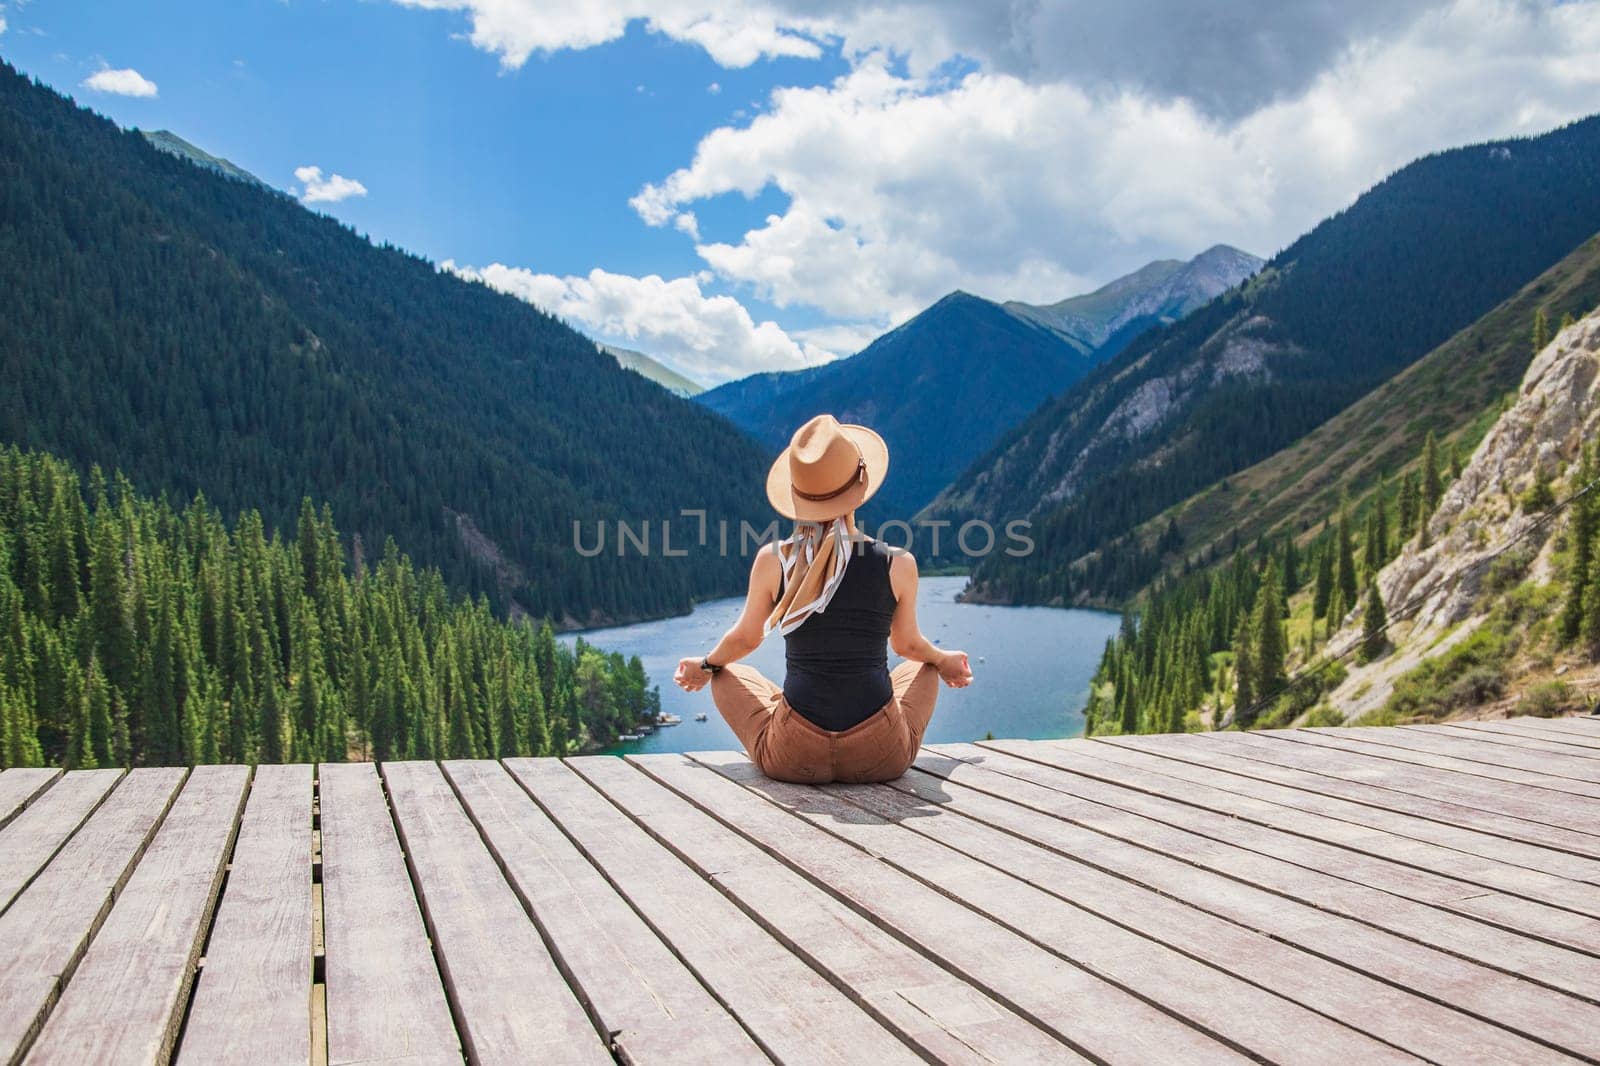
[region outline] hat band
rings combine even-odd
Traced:
[[[791,485],[791,491],[793,495],[812,502],[820,502],[835,498],[850,490],[857,483],[865,480],[866,466],[864,457],[860,457],[855,471],[850,478],[837,488],[829,492],[817,494],[809,493]]]

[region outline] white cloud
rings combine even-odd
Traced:
[[[3,15],[0,15],[0,34],[5,34],[7,27],[7,22]]]
[[[707,87],[707,92],[713,95],[719,94],[721,91],[721,87],[720,83],[713,81]]]
[[[1447,9],[1426,14],[1399,34],[1353,47],[1303,89],[1234,119],[1217,118],[1186,98],[1090,90],[1064,82],[1032,84],[1012,74],[978,70],[953,81],[899,72],[880,56],[869,56],[829,86],[776,89],[766,112],[746,124],[715,129],[701,140],[687,166],[643,188],[631,203],[647,224],[664,226],[699,201],[776,189],[788,198],[786,207],[736,239],[696,244],[703,258],[722,280],[744,284],[777,306],[808,305],[842,318],[899,320],[956,286],[1004,299],[1055,300],[1156,257],[1192,254],[1219,240],[1269,255],[1397,167],[1426,152],[1490,137],[1539,132],[1595,109],[1600,94],[1600,2],[1546,8],[1512,0],[1458,0]]]
[[[787,15],[769,5],[733,3],[725,5],[704,0],[394,0],[407,7],[467,12],[471,23],[469,41],[478,48],[498,55],[504,68],[520,68],[532,54],[595,47],[621,38],[630,24],[641,21],[650,32],[702,48],[723,67],[745,67],[760,59],[788,56],[814,59],[823,52],[816,38],[824,28],[811,17]]]
[[[646,183],[630,203],[646,225],[675,227],[692,241],[708,269],[671,281],[606,274],[562,278],[494,267],[549,307],[587,327],[662,354],[702,377],[794,365],[811,349],[846,354],[957,286],[988,296],[1051,302],[1158,257],[1187,256],[1221,240],[1268,256],[1394,169],[1429,151],[1500,136],[1537,133],[1600,108],[1600,0],[1283,0],[1274,4],[1174,5],[1168,0],[1036,0],[988,3],[954,0],[393,0],[404,5],[463,12],[472,44],[516,69],[532,55],[595,47],[620,38],[630,25],[696,47],[730,69],[781,56],[843,55],[850,70],[829,85],[780,89],[703,137],[680,169]],[[753,319],[733,296],[705,294],[714,286],[755,295],[777,307],[813,307],[837,323],[788,331]],[[703,202],[775,192],[782,208],[729,231],[725,212],[695,211]]]
[[[132,68],[114,69],[106,67],[91,75],[81,83],[82,87],[98,92],[117,95],[142,98],[154,98],[159,94],[157,85]]]
[[[305,186],[299,198],[305,203],[329,202],[334,203],[353,197],[365,197],[369,191],[361,182],[335,173],[324,177],[319,166],[300,166],[294,172],[295,178]]]
[[[641,350],[670,364],[691,377],[710,385],[762,370],[795,369],[833,359],[836,353],[816,343],[795,340],[773,321],[755,322],[745,307],[733,296],[705,293],[697,276],[665,279],[659,276],[634,277],[595,269],[585,276],[556,276],[496,263],[482,268],[464,267],[446,259],[442,269],[528,301],[605,340]]]

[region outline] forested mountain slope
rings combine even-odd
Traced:
[[[328,501],[371,555],[390,535],[422,564],[438,567],[453,587],[490,593],[497,604],[572,624],[682,612],[694,598],[735,591],[746,564],[701,553],[673,559],[639,553],[581,558],[573,549],[573,524],[608,519],[660,522],[688,506],[727,516],[754,515],[764,459],[756,445],[723,421],[618,365],[591,341],[525,303],[440,272],[423,259],[370,242],[286,197],[189,164],[0,65],[0,440],[52,452],[78,465],[122,469],[141,491],[187,498],[200,489],[225,515],[259,507],[268,528],[289,528],[305,495]]]
[[[958,291],[877,340],[855,356],[798,372],[762,375],[725,385],[696,398],[750,431],[774,451],[786,445],[795,428],[816,414],[828,411],[843,421],[868,425],[884,437],[890,448],[891,468],[885,486],[870,505],[876,517],[905,519],[924,505],[968,462],[1042,400],[1080,377],[1091,365],[1090,359],[1053,331],[1023,319],[986,300]]]
[[[1475,442],[1499,413],[1502,400],[1515,391],[1537,349],[1529,339],[1541,317],[1550,329],[1566,316],[1578,316],[1600,304],[1600,237],[1593,237],[1492,311],[1288,447],[1245,470],[1229,476],[1140,525],[1131,533],[1073,562],[1083,573],[1083,584],[1116,601],[1135,596],[1158,574],[1179,572],[1198,561],[1225,558],[1234,545],[1285,532],[1300,536],[1336,510],[1341,493],[1359,499],[1383,477],[1392,477],[1421,453],[1429,432],[1445,443],[1466,434]]]
[[[201,497],[180,509],[137,495],[120,475],[81,477],[70,465],[48,455],[0,447],[0,766],[59,764],[73,767],[564,754],[579,743],[607,742],[659,709],[641,664],[585,646],[565,648],[548,627],[497,620],[486,605],[449,592],[438,571],[419,569],[390,543],[354,573],[330,511],[305,502],[287,538],[268,534],[258,513],[246,512],[231,529]]]
[[[1181,572],[1161,577],[1105,651],[1085,717],[1090,732],[1116,733],[1432,720],[1506,712],[1542,714],[1593,704],[1600,695],[1600,567],[1600,451],[1600,310],[1576,321],[1567,313],[1553,342],[1543,308],[1533,314],[1534,357],[1515,397],[1443,438],[1428,432],[1418,450],[1359,495],[1343,490],[1312,524],[1290,523],[1212,559],[1208,549]]]
[[[886,438],[894,465],[885,489],[868,507],[875,518],[909,518],[1013,425],[1143,331],[1181,316],[1252,274],[1262,261],[1236,249],[1218,245],[1189,261],[1158,261],[1088,294],[1049,305],[999,304],[962,292],[954,292],[851,357],[805,370],[752,375],[701,394],[697,399],[778,450],[798,425],[821,411],[871,426]]]
[[[1600,229],[1600,118],[1592,118],[1541,136],[1457,149],[1423,158],[1397,172],[1276,256],[1254,280],[1169,327],[1148,333],[1041,409],[965,472],[929,509],[930,516],[957,519],[1033,516],[1038,550],[1019,566],[993,556],[974,573],[980,593],[997,599],[1043,602],[1102,594],[1070,577],[1064,563],[1101,547],[1167,507],[1283,448],[1475,320]]]

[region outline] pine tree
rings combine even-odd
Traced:
[[[1417,517],[1420,511],[1420,491],[1419,482],[1415,470],[1406,473],[1402,479],[1398,503],[1398,529],[1399,539],[1403,542],[1410,539],[1416,532]]]
[[[1248,620],[1241,619],[1234,641],[1235,702],[1235,723],[1243,727],[1249,724],[1243,719],[1250,711],[1257,699],[1256,675],[1251,627]]]
[[[1258,699],[1274,695],[1282,683],[1287,653],[1287,645],[1281,610],[1281,588],[1276,566],[1269,564],[1264,576],[1253,626],[1256,639],[1253,664]]]
[[[1359,587],[1348,510],[1347,498],[1341,505],[1336,526],[1335,541],[1336,554],[1334,579],[1337,596],[1333,621],[1339,622],[1355,603]]]
[[[88,720],[87,749],[79,766],[106,766],[117,765],[112,761],[115,729],[113,721],[113,696],[98,659],[91,659],[85,682],[86,713]]]
[[[1572,557],[1565,598],[1559,624],[1562,641],[1570,642],[1579,636],[1582,627],[1584,602],[1595,552],[1597,519],[1600,515],[1600,484],[1585,492],[1600,474],[1600,463],[1597,459],[1597,445],[1591,442],[1582,451],[1574,492],[1578,494],[1571,504],[1572,515],[1569,528],[1569,536],[1572,546]]]
[[[1600,551],[1594,551],[1591,563],[1589,584],[1584,596],[1585,607],[1583,620],[1580,630],[1580,635],[1596,653],[1600,653]]]
[[[290,732],[284,710],[280,687],[276,678],[268,677],[262,686],[259,730],[260,744],[259,759],[264,762],[277,763],[285,762],[285,755],[292,747],[286,743],[286,733]]]
[[[1317,566],[1313,598],[1313,618],[1328,618],[1333,591],[1334,565],[1334,545],[1326,538],[1324,538],[1317,552]]]
[[[1546,308],[1542,306],[1537,309],[1535,313],[1531,336],[1532,353],[1536,355],[1544,350],[1550,341],[1549,317]]]
[[[1439,461],[1438,445],[1434,433],[1430,430],[1425,439],[1422,461],[1421,483],[1422,503],[1421,514],[1423,523],[1434,513],[1441,499],[1443,489]]]
[[[1366,606],[1363,616],[1363,632],[1360,656],[1362,662],[1369,662],[1376,659],[1382,655],[1388,644],[1386,633],[1387,615],[1377,581],[1373,580],[1369,585]]]

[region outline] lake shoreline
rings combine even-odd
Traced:
[[[919,592],[918,616],[925,634],[938,645],[968,651],[977,680],[962,691],[943,688],[925,742],[940,743],[980,740],[988,734],[1006,739],[1065,739],[1081,735],[1089,687],[1107,639],[1121,626],[1120,615],[1072,607],[1006,606],[960,602],[965,576],[924,576]],[[651,684],[660,689],[662,710],[681,717],[681,724],[661,727],[628,742],[585,745],[585,753],[621,754],[739,749],[740,744],[721,719],[708,693],[686,694],[672,685],[671,676],[680,657],[707,653],[742,608],[742,597],[731,597],[700,603],[688,614],[629,625],[563,633],[558,638],[570,644],[580,639],[606,652],[640,656]],[[781,684],[784,652],[782,639],[772,637],[744,661]]]

